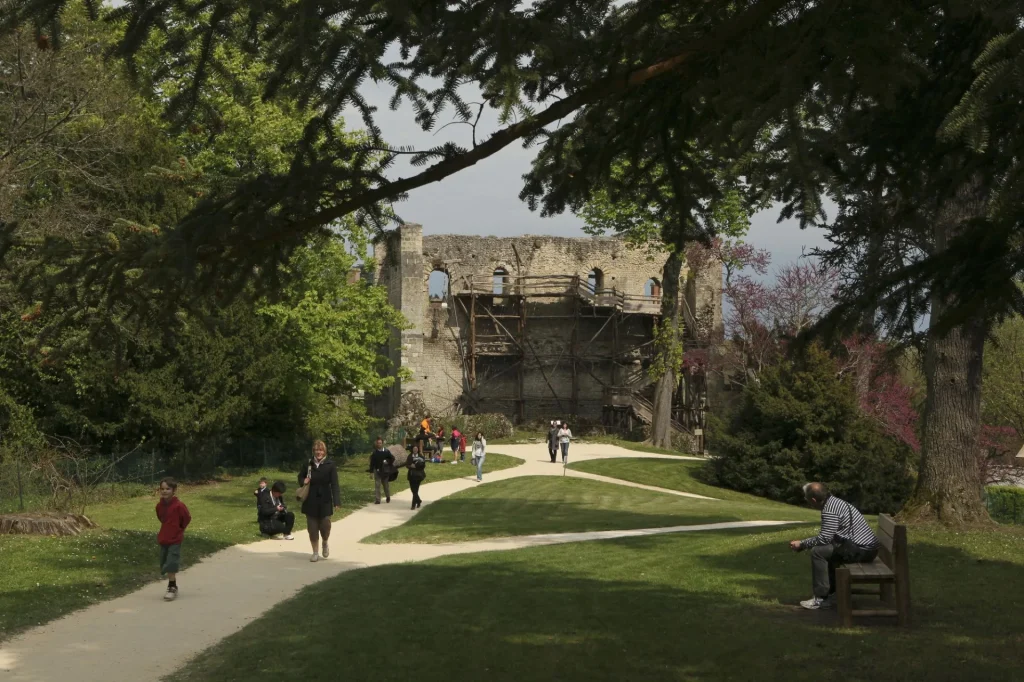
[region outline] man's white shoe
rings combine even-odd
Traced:
[[[324,542],[322,546],[322,557],[326,559],[327,558],[329,557],[329,548],[326,542]]]
[[[835,601],[833,597],[821,598],[814,597],[810,599],[800,602],[801,607],[810,610],[830,609],[835,608]]]
[[[315,562],[319,561],[319,554],[315,553],[310,557],[310,562]]]
[[[173,589],[168,589],[164,597],[165,601],[173,601],[177,595],[177,591]]]
[[[284,535],[283,538],[285,540],[294,540],[294,536],[290,534],[286,534],[288,535]]]

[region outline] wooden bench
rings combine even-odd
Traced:
[[[880,550],[874,562],[847,564],[836,568],[836,588],[837,606],[841,624],[845,627],[853,626],[853,616],[895,616],[900,626],[908,626],[910,618],[910,589],[906,526],[897,524],[889,515],[881,514],[878,518]],[[854,594],[878,596],[883,606],[876,608],[854,609],[852,598]],[[878,585],[877,589],[863,589],[863,585]]]

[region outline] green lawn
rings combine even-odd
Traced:
[[[0,536],[0,642],[27,627],[37,625],[97,602],[117,597],[159,578],[156,543],[158,524],[154,512],[156,494],[90,507],[85,513],[102,528],[73,537]],[[179,496],[189,508],[193,518],[183,548],[183,569],[212,553],[232,545],[260,540],[252,492],[261,475],[285,481],[287,486],[286,501],[299,517],[297,527],[305,528],[294,497],[297,472],[271,470],[211,483],[179,486]],[[338,466],[343,508],[333,518],[340,518],[373,501],[373,481],[366,472],[367,457],[349,460]],[[428,481],[438,481],[467,475],[471,465],[428,465]],[[487,471],[494,471],[521,464],[523,460],[488,452]],[[404,472],[392,486],[393,493],[408,488]]]
[[[678,456],[696,456],[691,453],[685,453],[677,450],[660,448],[652,446],[643,442],[631,441],[612,436],[594,436],[596,437],[582,438],[577,442],[602,443],[614,445],[628,450],[640,452]],[[572,453],[570,449],[570,459]]]
[[[834,629],[835,612],[811,613],[794,606],[809,595],[808,558],[785,547],[795,530],[713,532],[564,545],[507,552],[478,554],[350,572],[310,587],[203,654],[169,678],[177,682],[239,682],[266,678],[326,682],[339,677],[393,681],[440,682],[450,680],[601,682],[701,681],[772,682],[875,682],[879,680],[947,682],[1024,679],[1022,617],[1013,597],[1024,593],[1024,531],[1020,529],[957,533],[913,528],[910,532],[914,627],[904,630],[882,623],[847,631]]]
[[[489,483],[450,496],[424,508],[406,524],[371,536],[366,540],[373,543],[402,542],[440,543],[473,540],[492,537],[550,533],[659,527],[747,520],[787,520],[818,521],[818,512],[751,498],[757,502],[711,501],[684,497],[584,479],[568,477],[531,476]]]
[[[617,459],[593,460],[570,464],[568,468],[642,484],[697,494],[718,499],[765,504],[766,500],[755,496],[703,483],[693,476],[696,471],[705,466],[704,462],[688,460],[642,459]]]

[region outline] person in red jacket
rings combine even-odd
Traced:
[[[161,575],[167,574],[169,581],[164,599],[169,602],[175,599],[178,591],[176,575],[180,568],[181,546],[184,536],[184,531],[192,519],[186,505],[176,497],[177,482],[172,478],[168,477],[161,480],[159,487],[160,500],[156,506],[156,514],[161,523],[157,539],[160,547],[160,557]]]

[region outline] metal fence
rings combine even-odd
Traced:
[[[296,436],[283,438],[244,437],[214,444],[197,442],[175,448],[139,447],[130,450],[51,460],[44,466],[39,456],[29,452],[0,452],[0,513],[73,507],[72,500],[87,494],[90,503],[135,494],[156,484],[162,477],[170,475],[187,480],[195,480],[219,473],[238,473],[260,469],[299,469],[303,460],[310,456],[311,442],[307,437]],[[376,430],[352,434],[342,441],[331,444],[330,455],[336,458],[369,455],[377,436],[382,434],[389,443],[402,443],[407,433],[400,428],[380,434]]]

